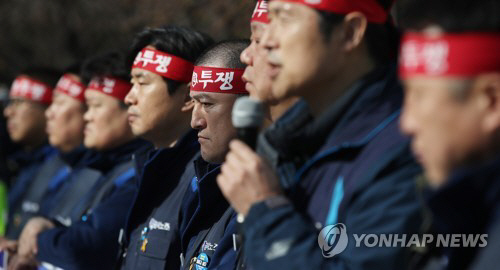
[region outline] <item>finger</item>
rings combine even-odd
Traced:
[[[7,243],[6,250],[12,253],[18,252],[17,251],[17,243],[18,245],[17,241],[9,241],[9,243]]]
[[[235,154],[235,157],[244,162],[250,159],[253,159],[259,156],[251,149],[251,148],[241,141],[239,140],[232,140],[230,143],[229,147],[231,151]]]
[[[224,196],[226,196],[226,194],[228,187],[227,179],[224,175],[220,174],[222,175],[217,176],[216,181],[220,189]]]
[[[36,255],[38,254],[38,245],[36,237],[35,240],[33,244],[33,254]]]
[[[233,172],[238,168],[242,167],[243,166],[243,162],[237,158],[237,157],[234,152],[230,152],[227,156],[227,161],[223,164],[221,168],[221,173],[223,170],[223,173],[227,173],[231,174]]]

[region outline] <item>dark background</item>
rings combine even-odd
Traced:
[[[7,87],[13,78],[23,70],[29,67],[49,67],[63,69],[77,60],[82,60],[96,53],[113,50],[126,50],[130,44],[134,34],[148,26],[160,26],[166,24],[176,24],[190,27],[209,34],[217,40],[228,38],[249,38],[249,20],[256,1],[250,0],[0,0],[0,83]]]

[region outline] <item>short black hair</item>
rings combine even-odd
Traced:
[[[399,46],[400,37],[401,37],[400,33],[393,23],[391,15],[384,24],[368,23],[367,29],[365,35],[369,53],[373,60],[378,64],[383,64],[395,60]],[[335,26],[339,25],[343,21],[345,16],[343,15],[322,11],[317,11],[319,14],[319,26],[320,30],[324,36],[326,41],[328,41]],[[377,0],[377,1],[390,15],[390,13],[394,0]]]
[[[196,66],[210,66],[215,64],[213,63],[222,63],[224,68],[239,69],[243,69],[247,66],[241,62],[240,57],[241,53],[250,45],[250,41],[247,39],[239,39],[237,40],[230,40],[222,41],[214,45],[205,51],[199,58],[195,63]]]
[[[100,77],[109,76],[118,78],[126,81],[130,81],[130,77],[128,72],[125,66],[124,59],[122,54],[118,52],[109,52],[101,54],[92,57],[86,60],[83,64],[81,71],[81,78],[84,84],[88,84],[92,78],[96,77]]]
[[[396,5],[398,21],[401,27],[405,29],[410,29],[418,31],[423,29],[431,25],[436,25],[442,28],[446,32],[451,32],[453,33],[479,31],[477,32],[496,32],[500,31],[500,1],[496,0],[400,0]]]
[[[134,40],[127,56],[126,63],[128,70],[130,70],[137,55],[143,48],[150,45],[156,48],[157,50],[171,54],[193,63],[194,63],[201,53],[207,49],[213,42],[212,38],[205,34],[189,28],[173,25],[168,25],[157,28],[147,28],[135,36]],[[178,87],[184,83],[170,79],[163,78],[167,82],[168,90],[170,95],[174,94]]]

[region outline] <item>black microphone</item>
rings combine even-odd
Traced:
[[[264,120],[264,107],[262,103],[247,96],[239,97],[234,104],[232,112],[232,124],[236,129],[238,138],[241,140],[254,150],[256,149],[257,139],[259,130]],[[246,264],[243,247],[244,238],[242,224],[244,219],[242,214],[237,214],[237,220],[238,224],[237,229],[238,233],[233,235],[233,247],[237,254],[237,269],[246,269],[245,263]]]
[[[232,122],[233,126],[237,129],[238,138],[244,142],[250,147],[255,150],[258,136],[259,130],[262,125],[265,116],[263,104],[260,102],[247,96],[244,96],[237,99],[233,107],[232,114]]]

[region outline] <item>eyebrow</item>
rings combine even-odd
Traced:
[[[288,5],[287,7],[286,3],[273,7],[269,7],[269,11],[270,15],[271,13],[276,16],[278,16],[281,14],[283,14],[288,15],[293,14],[296,12],[292,5]]]
[[[147,77],[147,74],[145,72],[139,71],[137,72],[132,72],[131,77],[134,78],[143,78]]]
[[[269,13],[274,13],[275,15],[279,15],[279,14],[284,12],[286,11],[283,6],[279,5],[281,6],[271,7],[269,7]]]
[[[214,99],[207,94],[203,93],[197,93],[192,95],[191,94],[191,98],[195,99],[195,100],[200,102],[201,99],[205,99],[205,101],[214,101]]]

